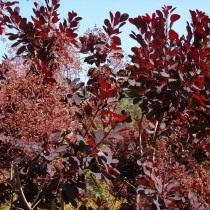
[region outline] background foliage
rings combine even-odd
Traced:
[[[0,34],[7,36],[16,55],[14,56],[5,55],[0,67],[0,165],[1,169],[0,202],[9,204],[11,209],[55,209],[76,208],[80,210],[103,209],[185,209],[205,210],[210,206],[210,176],[209,163],[210,143],[209,139],[210,89],[210,77],[209,73],[210,55],[209,44],[210,18],[200,10],[190,11],[192,21],[186,25],[186,35],[180,36],[172,27],[180,17],[172,6],[165,6],[151,14],[140,15],[130,19],[128,14],[118,12],[114,13],[110,12],[101,29],[90,30],[82,36],[78,36],[77,31],[81,19],[75,11],[69,12],[66,19],[61,21],[58,14],[59,0],[46,0],[40,3],[35,1],[31,20],[22,17],[16,1],[0,1]],[[136,27],[136,32],[132,31],[130,37],[136,41],[136,45],[132,49],[132,54],[127,58],[121,46],[120,30],[128,22]],[[88,80],[85,84],[73,75],[85,66],[88,70]]]

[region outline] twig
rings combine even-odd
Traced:
[[[137,193],[136,200],[136,209],[139,210],[140,210],[140,194]]]
[[[143,153],[142,138],[142,124],[144,116],[144,114],[142,114],[141,119],[140,119],[138,127],[139,127],[139,144],[140,154],[142,158]]]
[[[134,185],[130,183],[126,180],[123,181],[125,182],[134,189],[137,190],[137,189]]]
[[[153,136],[153,141],[155,141],[157,136],[157,132],[159,127],[159,121],[157,119],[155,126],[155,128]]]
[[[43,189],[45,185],[45,180],[44,183],[43,183],[41,188],[38,193],[32,204],[31,203],[32,209],[36,208],[36,207],[39,203],[41,201],[40,196],[43,191]]]
[[[86,137],[88,133],[90,128],[91,128],[91,126],[97,115],[100,110],[99,108],[98,108],[93,116],[92,121],[91,119],[90,125],[86,128],[85,126],[85,132],[84,137]]]
[[[164,113],[160,116],[159,120],[156,121],[155,127],[155,131],[153,137],[153,142],[155,146],[156,144],[156,140],[158,136],[158,134],[157,136],[160,126],[160,125],[163,119],[164,115]]]
[[[24,193],[22,188],[19,174],[18,168],[15,164],[14,166],[14,178],[15,176],[17,186],[21,200],[23,201],[23,205],[25,206],[25,210],[32,210],[31,207],[31,205],[27,200]]]
[[[12,160],[10,168],[10,179],[12,182],[13,183],[14,183],[13,181],[14,179],[14,165]],[[11,203],[10,206],[11,210],[13,207],[13,203],[14,195],[13,197],[14,189],[14,184],[13,184],[12,185],[12,190],[10,202]]]

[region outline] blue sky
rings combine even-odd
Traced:
[[[198,9],[203,11],[210,15],[210,0],[147,0],[60,0],[61,7],[59,11],[61,19],[65,18],[69,10],[70,11],[73,10],[77,12],[79,16],[83,17],[80,26],[79,33],[81,34],[85,32],[88,28],[92,28],[96,25],[99,27],[101,27],[105,18],[109,17],[109,11],[119,11],[128,13],[132,17],[136,17],[136,16],[154,12],[156,9],[160,9],[164,5],[172,5],[176,7],[176,13],[181,14],[181,19],[175,24],[175,28],[179,34],[185,34],[185,29],[186,21],[190,21],[189,9],[193,10]],[[135,44],[129,36],[130,31],[136,28],[128,23],[123,29],[123,33],[121,35],[123,47],[127,53],[130,48]],[[24,16],[29,17],[32,13],[32,0],[20,0],[20,4],[21,12]],[[0,57],[4,52],[5,50],[2,43],[0,43]]]

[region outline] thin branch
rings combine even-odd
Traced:
[[[136,200],[136,209],[139,210],[140,210],[140,194],[137,193]]]
[[[97,143],[96,146],[97,147],[102,144],[103,144],[106,139],[114,128],[111,127],[108,131],[103,137],[100,141],[100,142]]]
[[[136,190],[138,189],[134,186],[134,185],[130,183],[126,180],[123,181],[125,182],[131,187]]]
[[[91,126],[95,119],[97,115],[100,110],[101,109],[97,108],[96,112],[95,112],[91,121],[88,127],[85,127],[85,132],[84,137],[86,137],[88,133],[90,128],[91,128]]]
[[[159,123],[160,124],[158,120],[157,119],[155,126],[155,128],[153,136],[153,141],[155,141],[157,136],[157,132],[159,127]]]
[[[144,114],[142,114],[138,125],[139,129],[139,144],[140,154],[142,158],[143,153],[142,138],[142,124],[144,116]]]
[[[31,203],[32,209],[36,208],[36,207],[39,203],[41,201],[40,197],[42,192],[43,192],[43,189],[45,185],[45,180],[44,182],[41,187],[41,188],[38,193],[32,204]]]
[[[32,210],[38,206],[38,205],[41,201],[41,199],[38,199],[36,203],[33,203],[33,205]]]
[[[18,168],[15,164],[14,167],[14,173],[16,180],[17,186],[21,200],[23,201],[23,205],[25,206],[25,210],[31,210],[31,205],[27,200],[24,193],[22,188],[19,174]]]
[[[154,145],[156,145],[156,140],[158,136],[159,135],[157,135],[160,128],[160,125],[163,119],[164,115],[164,112],[159,119],[159,120],[156,121],[155,127],[155,131],[153,136],[153,140],[152,138]]]

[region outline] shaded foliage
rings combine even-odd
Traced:
[[[45,0],[43,5],[34,2],[33,15],[30,21],[20,15],[20,9],[16,6],[18,2],[0,1],[0,34],[5,34],[12,43],[11,47],[17,54],[13,57],[5,57],[0,66],[0,165],[2,172],[0,187],[1,203],[11,200],[12,209],[22,208],[30,210],[39,208],[52,209],[54,205],[62,209],[65,202],[79,209],[91,209],[95,208],[112,209],[111,204],[100,194],[94,196],[91,205],[88,201],[91,187],[106,183],[110,199],[116,197],[119,209],[204,209],[210,206],[210,190],[209,155],[210,151],[209,136],[209,105],[209,62],[210,58],[209,41],[209,16],[198,10],[190,12],[193,21],[186,26],[187,34],[180,36],[172,27],[180,17],[172,6],[165,6],[153,13],[131,18],[125,13],[109,13],[109,19],[105,19],[103,29],[96,29],[89,31],[82,36],[78,36],[77,31],[81,18],[73,11],[68,13],[67,18],[60,22],[58,10],[60,5],[58,0]],[[137,32],[132,31],[130,37],[138,43],[132,50],[129,61],[125,61],[125,55],[121,47],[120,30],[127,20],[137,28]],[[84,56],[84,62],[88,69],[88,80],[86,84],[77,79],[69,77],[75,69],[81,68],[80,56]]]

